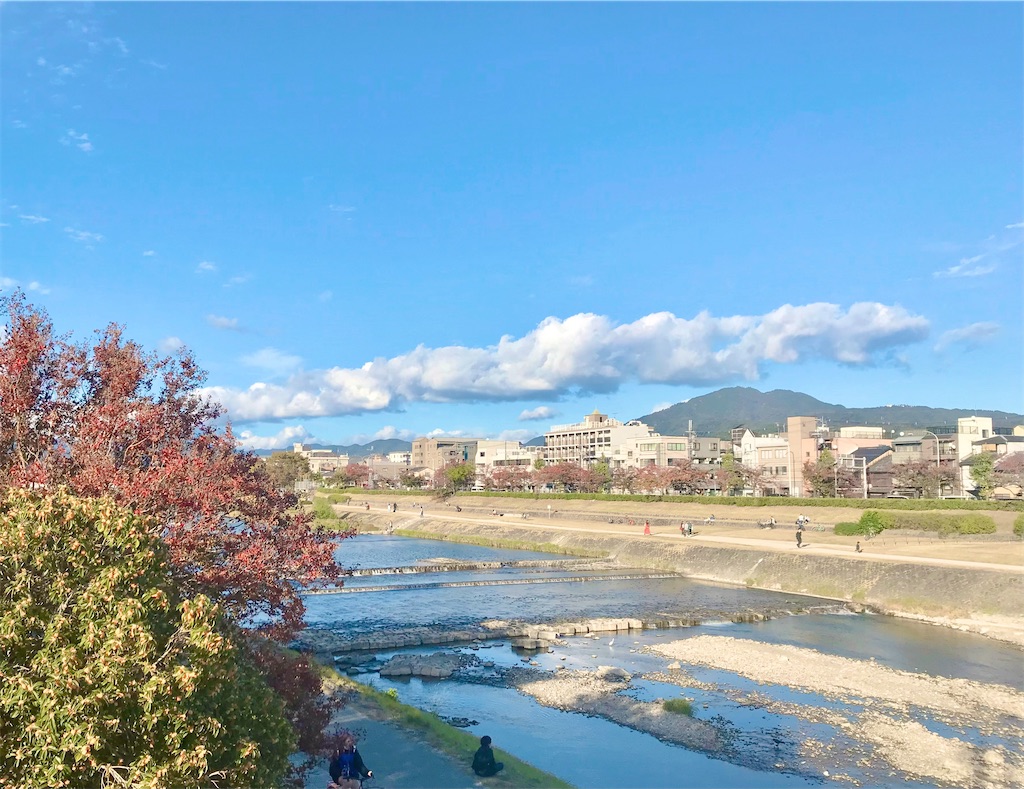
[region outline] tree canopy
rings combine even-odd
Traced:
[[[302,673],[308,682],[296,684],[284,677],[270,678],[286,703],[303,742],[315,742],[314,732],[326,722],[329,713],[316,694],[291,692],[314,684],[315,675],[308,663],[291,663],[285,671],[259,638],[287,639],[303,626],[304,605],[294,580],[335,580],[341,572],[333,557],[336,536],[316,528],[310,517],[297,511],[295,495],[280,491],[256,455],[238,450],[230,425],[222,426],[223,410],[201,394],[205,376],[185,349],[168,358],[149,353],[124,337],[123,328],[114,324],[97,333],[92,343],[76,343],[55,334],[48,316],[18,294],[0,298],[0,313],[6,313],[7,325],[0,333],[0,493],[9,487],[53,491],[62,486],[81,498],[108,498],[138,516],[145,516],[152,532],[165,546],[176,581],[184,598],[207,596],[236,625],[247,628],[247,648],[268,672]]]
[[[296,739],[279,699],[230,632],[235,628],[207,595],[182,596],[174,579],[166,547],[153,534],[152,523],[105,498],[85,501],[62,490],[42,496],[27,490],[9,490],[0,504],[0,723],[0,767],[4,785],[87,788],[122,784],[147,789],[174,787],[243,787],[279,785]]]
[[[270,479],[277,488],[288,491],[294,490],[294,483],[309,475],[311,470],[308,459],[302,455],[292,451],[277,451],[264,460],[266,470]]]

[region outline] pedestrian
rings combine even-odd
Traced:
[[[686,523],[687,536],[692,536],[693,534],[693,527],[692,522],[688,521]]]
[[[796,532],[796,542],[798,549],[802,547],[802,529],[798,528]]]
[[[644,532],[643,532],[645,536],[649,536],[651,535],[651,531],[649,521],[645,521]]]
[[[491,746],[492,741],[491,737],[486,735],[480,738],[481,745],[475,754],[473,759],[472,766],[473,771],[480,777],[487,777],[494,776],[503,769],[504,764],[500,762],[496,762]]]
[[[861,553],[862,549],[861,545],[859,541],[857,541],[856,544],[855,550],[857,553]]]
[[[686,526],[685,522],[681,522],[679,527],[681,536],[686,536]]]

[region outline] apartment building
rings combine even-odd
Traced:
[[[486,474],[496,468],[511,466],[519,466],[530,470],[536,461],[543,458],[544,446],[526,446],[517,441],[489,440],[479,440],[477,444],[477,450],[475,462],[478,472]]]
[[[550,464],[566,462],[588,467],[602,458],[611,458],[617,448],[632,439],[648,438],[657,435],[652,428],[638,421],[623,423],[595,410],[578,423],[553,426],[545,433],[544,460]]]
[[[639,467],[653,465],[665,467],[684,464],[688,462],[700,465],[716,464],[720,462],[722,445],[728,443],[716,437],[692,436],[664,436],[654,433],[648,436],[629,438],[619,445],[614,447],[610,455],[606,455],[610,468],[631,467]]]
[[[321,474],[332,474],[336,469],[349,465],[349,456],[335,453],[331,450],[313,448],[296,442],[293,446],[293,452],[302,455],[308,462],[312,473]]]
[[[479,439],[473,438],[416,438],[412,444],[410,465],[414,467],[424,467],[434,471],[441,468],[450,463],[475,463]]]
[[[747,428],[740,437],[740,442],[733,447],[734,458],[748,468],[759,469],[763,475],[763,483],[765,492],[771,495],[787,495],[791,488],[792,479],[789,444],[786,436],[781,434],[770,434],[759,437]]]

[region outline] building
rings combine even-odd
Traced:
[[[451,463],[475,463],[479,439],[473,438],[417,438],[412,444],[410,466],[428,468],[433,472]]]
[[[387,460],[392,463],[410,465],[411,463],[411,448],[410,450],[393,452],[387,454]]]
[[[788,441],[785,435],[773,434],[758,436],[748,429],[742,435],[739,443],[733,447],[734,458],[744,466],[751,469],[758,469],[762,476],[764,491],[770,495],[788,495],[791,488],[791,471],[789,461],[790,454]]]
[[[293,446],[293,452],[302,455],[308,461],[311,473],[320,474],[333,474],[336,470],[349,464],[349,456],[337,454],[331,450],[323,449],[315,449],[296,442]]]
[[[517,441],[489,440],[479,440],[477,444],[476,464],[478,472],[486,474],[496,468],[512,466],[518,466],[531,469],[537,460],[543,458],[544,446],[527,446]]]
[[[664,467],[689,463],[700,465],[720,464],[721,452],[721,445],[727,443],[716,437],[691,436],[663,436],[655,432],[647,436],[628,438],[621,444],[612,448],[611,454],[606,456],[610,469],[648,466],[652,465]]]
[[[1024,435],[1001,435],[997,434],[971,442],[971,454],[979,454],[987,452],[1000,456],[1024,451]]]
[[[603,458],[611,458],[616,448],[635,438],[648,438],[656,434],[652,428],[638,421],[623,423],[595,410],[579,423],[553,426],[545,434],[544,459],[547,464],[571,463],[587,468]]]
[[[872,447],[864,447],[853,451],[849,457],[856,459],[852,465],[854,470],[863,474],[862,484],[866,489],[866,498],[884,498],[893,493],[893,448],[889,445],[879,445]]]

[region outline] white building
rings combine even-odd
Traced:
[[[529,470],[539,458],[543,458],[544,446],[526,446],[517,441],[490,440],[482,439],[477,442],[477,452],[475,462],[478,474],[487,474],[499,467],[516,466],[524,467]]]
[[[337,454],[330,450],[311,448],[296,442],[293,446],[293,452],[302,455],[308,462],[312,473],[323,474],[329,474],[349,464],[349,456]]]
[[[627,438],[620,445],[613,447],[612,453],[607,456],[610,468],[618,468],[639,467],[653,465],[664,467],[675,465],[683,465],[687,462],[698,464],[718,464],[721,456],[721,445],[727,443],[716,437],[688,436],[663,436],[656,433],[647,436]]]
[[[657,435],[652,428],[638,421],[623,423],[595,410],[579,423],[552,426],[545,434],[544,461],[549,464],[570,463],[586,467],[604,458],[611,458],[617,448],[622,446],[630,439],[646,438]]]
[[[410,465],[411,461],[411,448],[410,450],[393,452],[387,454],[387,460],[392,463]]]

